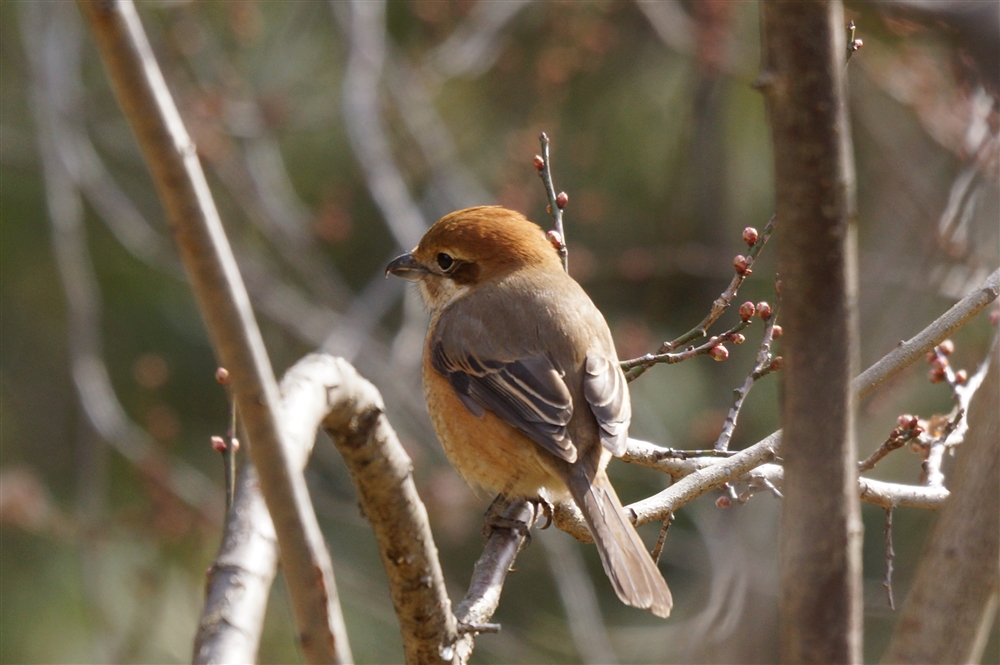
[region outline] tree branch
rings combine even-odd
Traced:
[[[764,92],[770,118],[774,156],[776,215],[781,221],[779,268],[783,283],[782,306],[785,333],[782,407],[784,475],[781,538],[781,624],[779,652],[785,662],[861,662],[862,628],[860,505],[856,486],[855,399],[850,386],[858,356],[854,170],[846,105],[844,61],[846,51],[843,8],[838,0],[806,2],[769,1],[761,5]]]
[[[270,364],[244,287],[197,156],[196,148],[188,135],[157,64],[133,3],[129,0],[80,0],[78,4],[91,30],[124,113],[132,127],[150,169],[220,364],[231,371],[233,391],[251,442],[250,453],[260,474],[260,485],[275,525],[304,655],[309,662],[347,662],[351,660],[334,582],[332,566],[301,474],[292,471],[286,439],[278,424],[279,394]]]
[[[425,507],[419,497],[412,476],[412,464],[384,413],[382,398],[375,387],[361,377],[344,360],[339,360],[341,377],[339,384],[329,392],[330,412],[323,422],[323,426],[344,458],[357,491],[361,508],[375,534],[402,633],[406,663],[442,663],[452,661],[455,643],[458,639],[458,627],[445,586]]]
[[[985,641],[976,639],[982,621],[990,619],[991,596],[997,593],[1000,546],[1000,500],[997,496],[997,478],[1000,473],[1000,414],[996,408],[1000,398],[1000,354],[994,341],[991,367],[984,383],[970,405],[970,428],[965,441],[960,447],[952,478],[952,494],[927,541],[909,596],[904,603],[884,663],[980,662]]]

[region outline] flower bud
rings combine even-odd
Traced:
[[[561,235],[558,231],[552,230],[546,231],[546,236],[549,241],[555,249],[560,250],[564,248],[564,243]]]
[[[1000,321],[1000,310],[995,310],[990,313],[989,318],[990,324],[996,326]]]
[[[560,210],[565,208],[568,202],[568,195],[564,192],[560,192],[556,197],[556,205]]]
[[[770,319],[772,315],[772,310],[770,305],[765,301],[761,301],[756,306],[757,314],[762,320],[766,321]]]
[[[711,348],[709,355],[715,360],[720,362],[726,360],[729,355],[728,349],[724,345],[719,344]]]
[[[914,420],[914,416],[907,414],[903,414],[898,416],[897,421],[898,426],[903,429],[910,429]]]
[[[541,172],[544,168],[544,161],[541,155],[534,155],[533,163],[537,171]]]
[[[546,208],[547,213],[551,214],[552,212],[552,210],[551,205],[547,205]]]
[[[216,381],[223,385],[227,385],[229,378],[229,373],[227,369],[223,367],[219,367],[216,371],[215,376]]]
[[[219,436],[211,436],[211,442],[212,448],[217,452],[224,453],[226,450],[226,444],[223,438]]]
[[[747,245],[752,247],[758,241],[759,237],[758,231],[753,227],[746,227],[743,231],[742,236],[743,240]]]
[[[949,339],[947,339],[937,346],[937,350],[942,354],[946,356],[951,355],[954,351],[955,347],[953,341]]]
[[[965,369],[961,369],[955,373],[955,380],[957,384],[962,385],[966,384],[968,380],[968,373]]]
[[[240,443],[238,439],[234,437],[235,438],[231,438],[231,444],[233,452],[239,451]]]
[[[726,495],[720,495],[716,500],[715,505],[719,508],[723,509],[730,508],[732,504],[730,497]]]
[[[742,255],[738,255],[733,259],[733,264],[737,274],[742,275],[746,275],[750,273],[747,267],[748,263],[746,258]]]
[[[734,333],[729,336],[729,340],[735,345],[739,345],[745,342],[745,336],[740,333]]]
[[[779,325],[776,324],[772,326],[772,338],[775,339],[782,337],[783,333],[783,328]]]
[[[939,368],[935,367],[928,371],[928,380],[932,383],[939,383],[943,382],[946,378],[946,374],[943,368]]]
[[[742,321],[748,321],[753,318],[756,312],[754,304],[748,301],[740,305],[739,312]]]
[[[775,356],[770,362],[771,369],[776,371],[781,369],[783,365],[783,356]]]

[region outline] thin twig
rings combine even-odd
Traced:
[[[892,529],[894,506],[891,506],[885,509],[885,524],[884,528],[885,546],[886,571],[882,585],[886,591],[888,604],[891,609],[895,610],[892,586],[892,581],[894,552],[892,536]]]
[[[747,328],[752,323],[752,319],[741,321],[720,335],[713,336],[699,346],[691,346],[680,352],[665,352],[654,354],[647,354],[643,356],[625,361],[621,361],[620,365],[625,372],[626,380],[630,382],[642,375],[647,370],[656,364],[675,364],[698,356],[711,354],[715,348],[727,341],[731,340],[734,335]]]
[[[904,446],[908,443],[918,439],[923,430],[919,425],[916,418],[910,418],[907,422],[894,429],[886,440],[866,459],[858,463],[858,473],[863,473],[875,467],[877,463],[891,452]]]
[[[658,563],[664,547],[667,534],[670,527],[675,519],[675,515],[672,511],[663,522],[661,528],[657,541],[651,553],[651,556],[654,562]]]
[[[542,166],[538,171],[544,185],[549,202],[549,211],[553,218],[555,235],[555,245],[563,264],[564,270],[568,271],[568,252],[566,238],[563,225],[563,208],[565,204],[565,198],[560,200],[560,196],[565,197],[564,193],[557,195],[552,181],[549,145],[550,141],[546,133],[542,132],[539,137],[541,148]]]
[[[771,350],[775,323],[777,318],[775,310],[771,317],[766,321],[761,343],[759,347],[754,366],[751,372],[740,387],[734,390],[734,401],[729,411],[721,432],[714,446],[716,451],[726,451],[733,435],[738,417],[743,404],[753,385],[760,379],[778,368],[779,364],[772,361]]]
[[[707,336],[707,331],[731,304],[735,298],[742,283],[751,273],[752,267],[757,257],[773,233],[776,219],[773,215],[759,235],[757,240],[746,255],[746,270],[738,271],[734,275],[729,285],[713,303],[709,313],[699,324],[673,341],[664,343],[658,353],[670,352],[692,341]]]

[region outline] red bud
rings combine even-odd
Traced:
[[[226,451],[226,444],[223,438],[219,436],[211,436],[211,444],[213,449],[218,452],[223,453]]]
[[[568,202],[569,196],[564,192],[560,192],[556,197],[556,204],[559,209],[564,209]]]
[[[754,304],[751,302],[747,301],[740,306],[739,311],[740,316],[743,321],[748,321],[753,318],[756,312]]]
[[[716,500],[715,505],[719,508],[725,509],[731,507],[732,502],[729,496],[725,495],[720,495]]]
[[[775,356],[770,362],[770,367],[776,371],[781,369],[783,365],[783,356]]]
[[[968,380],[968,372],[964,369],[960,369],[962,370],[957,371],[955,375],[955,379],[956,383],[960,385],[964,385]]]
[[[715,360],[720,362],[726,360],[729,355],[728,349],[724,346],[720,344],[714,347],[709,351],[709,355]]]
[[[560,250],[564,248],[564,242],[561,236],[558,231],[550,230],[546,233],[546,237],[556,250]]]
[[[752,247],[758,241],[759,237],[758,231],[753,227],[746,227],[743,231],[742,236],[744,241],[747,245]]]
[[[742,275],[746,275],[750,272],[747,268],[747,259],[742,255],[737,255],[733,260],[733,264],[737,274]]]
[[[544,161],[541,155],[535,155],[533,159],[533,163],[537,171],[541,172],[544,168]]]
[[[911,428],[911,424],[914,420],[914,416],[907,414],[903,414],[897,417],[897,423],[900,428],[907,429]]]
[[[734,333],[729,336],[730,341],[735,345],[739,345],[745,342],[745,336],[740,333]]]
[[[756,306],[757,314],[762,320],[766,321],[770,319],[772,315],[772,310],[770,305],[765,301],[761,301]]]
[[[780,338],[783,334],[783,328],[779,325],[775,324],[772,328],[772,339],[776,339]]]
[[[229,373],[227,369],[223,367],[219,367],[216,371],[215,376],[217,382],[223,385],[227,385],[229,378]]]
[[[945,339],[942,343],[938,345],[937,350],[942,354],[946,356],[952,354],[955,348],[953,341],[949,339]]]

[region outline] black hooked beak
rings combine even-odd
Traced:
[[[387,278],[390,274],[410,280],[417,280],[428,273],[427,269],[416,262],[411,251],[394,259],[387,265],[385,273]]]

